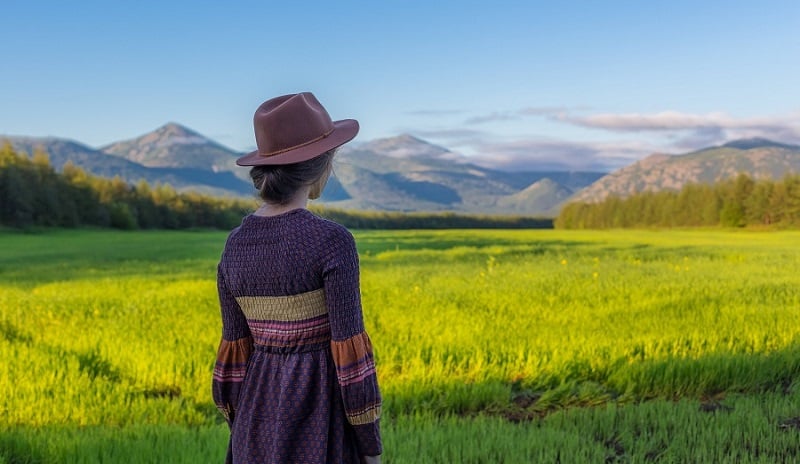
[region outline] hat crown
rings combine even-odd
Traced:
[[[257,149],[237,159],[236,163],[240,166],[283,165],[306,161],[338,147],[354,138],[360,129],[356,119],[346,119],[333,121],[323,106],[311,92],[304,92],[276,97],[266,101],[259,106],[254,115],[254,127]]]
[[[254,126],[256,142],[260,156],[272,156],[295,149],[322,139],[331,133],[334,129],[333,121],[325,109],[310,91],[296,94],[286,95],[268,100],[259,106],[254,115]]]

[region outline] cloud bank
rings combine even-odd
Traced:
[[[503,170],[548,170],[589,171],[608,171],[625,166],[647,155],[657,151],[657,147],[636,141],[626,142],[575,142],[544,138],[522,139],[504,142],[485,142],[474,147],[477,154],[469,157],[471,162],[487,167]]]
[[[665,111],[652,114],[640,114],[636,113],[620,114],[605,113],[585,116],[566,114],[557,115],[556,120],[581,127],[630,134],[642,133],[663,134],[671,143],[668,148],[680,150],[692,150],[720,144],[737,139],[759,137],[790,144],[800,144],[800,114],[768,117],[737,118],[721,112],[702,114],[693,114],[674,111]]]
[[[665,111],[653,113],[609,113],[585,114],[586,107],[527,107],[511,111],[498,111],[470,117],[455,127],[433,130],[415,131],[423,137],[440,140],[448,147],[459,148],[471,153],[470,161],[489,167],[508,170],[523,169],[558,169],[611,171],[654,153],[668,153],[679,154],[726,143],[733,140],[758,137],[800,146],[800,112],[780,116],[760,117],[735,117],[723,112],[697,114],[674,111]],[[569,126],[582,133],[580,139],[570,140],[552,138],[534,134],[515,137],[501,136],[487,129],[476,129],[490,123],[522,120],[526,118],[539,118]],[[603,134],[602,141],[590,141],[598,132]],[[615,139],[608,142],[609,134]]]

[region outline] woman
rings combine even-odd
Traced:
[[[311,92],[273,98],[260,105],[253,119],[258,150],[236,160],[240,166],[252,166],[251,177],[264,203],[229,235],[218,268],[218,289],[222,312],[223,332],[213,376],[213,399],[232,429],[227,460],[238,463],[379,463],[382,450],[379,427],[381,400],[376,377],[370,340],[364,329],[360,299],[358,258],[353,237],[343,226],[318,217],[305,209],[308,198],[318,198],[327,182],[335,149],[354,138],[360,128],[356,120],[333,121]]]

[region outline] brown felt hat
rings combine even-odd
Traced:
[[[257,150],[237,159],[236,163],[241,166],[278,165],[297,163],[314,158],[353,139],[359,131],[359,123],[353,119],[333,121],[325,109],[311,92],[305,92],[273,98],[261,104],[254,114],[254,126]]]

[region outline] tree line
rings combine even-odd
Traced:
[[[624,198],[611,196],[598,203],[575,202],[564,206],[554,222],[555,228],[572,229],[636,228],[647,227],[693,227],[714,226],[731,227],[762,226],[795,228],[800,226],[800,175],[790,174],[779,180],[755,179],[746,174],[740,174],[736,177],[713,184],[688,184],[678,191],[643,192]]]
[[[168,184],[150,185],[143,179],[133,186],[118,176],[110,179],[92,175],[68,161],[59,173],[51,166],[48,155],[36,150],[30,158],[25,152],[16,152],[8,142],[0,148],[0,225],[22,229],[34,227],[67,227],[90,226],[124,229],[143,229],[232,228],[240,223],[242,216],[253,210],[256,205],[255,201],[211,197],[192,192],[181,194]]]
[[[16,152],[8,142],[0,147],[0,226],[22,229],[37,227],[76,227],[87,226],[126,229],[172,229],[207,228],[230,229],[240,224],[242,217],[252,212],[258,205],[257,200],[248,200],[213,197],[192,192],[180,193],[168,184],[149,185],[144,179],[133,185],[118,176],[110,179],[92,175],[68,161],[58,173],[51,165],[47,153],[36,151],[30,156],[23,152]],[[374,229],[513,228],[553,228],[552,219],[515,216],[470,215],[450,213],[412,213],[353,211],[325,208],[314,205],[310,208],[318,215],[335,221],[349,228]]]
[[[319,215],[339,223],[349,228],[360,229],[494,229],[498,228],[513,229],[553,228],[553,219],[523,216],[514,216],[479,214],[458,214],[450,212],[438,212],[434,213],[414,212],[358,211],[313,207],[309,208]]]

